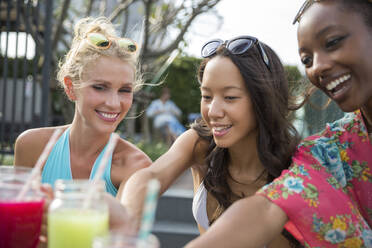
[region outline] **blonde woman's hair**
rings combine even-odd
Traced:
[[[135,72],[135,78],[133,87],[134,91],[138,90],[143,84],[142,75],[140,74],[140,70],[138,62],[138,51],[134,53],[129,52],[119,46],[116,40],[118,37],[112,23],[105,17],[91,18],[93,17],[88,17],[82,19],[75,24],[74,31],[74,36],[70,50],[66,55],[59,63],[59,69],[57,75],[57,79],[59,82],[60,86],[65,87],[64,80],[66,76],[70,77],[75,87],[81,87],[80,82],[86,68],[90,63],[102,56],[115,57],[131,65]],[[106,49],[100,49],[85,40],[88,33],[100,33],[107,37],[112,43],[110,47]]]

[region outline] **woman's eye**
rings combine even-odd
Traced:
[[[233,96],[226,96],[225,99],[228,100],[234,100],[238,98],[239,97]]]
[[[202,95],[202,99],[205,100],[210,100],[211,98],[211,96],[206,95]]]
[[[309,67],[311,65],[312,61],[311,57],[307,56],[303,56],[305,57],[301,57],[301,63],[307,67]]]
[[[104,90],[105,88],[105,86],[101,85],[93,85],[92,87],[96,90]]]
[[[124,93],[132,93],[132,88],[127,87],[125,88],[121,88],[119,91],[119,92]]]
[[[327,49],[332,48],[339,44],[339,42],[340,42],[345,38],[343,37],[338,37],[331,39],[327,41],[326,42],[325,46]]]

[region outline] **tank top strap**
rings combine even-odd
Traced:
[[[70,126],[64,132],[58,139],[49,155],[47,160],[43,168],[42,173],[42,183],[47,183],[53,186],[57,179],[72,180],[72,175],[70,165],[70,153],[69,140]]]

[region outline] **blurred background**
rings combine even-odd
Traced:
[[[163,87],[168,87],[171,92],[171,99],[182,111],[181,122],[186,127],[199,115],[200,93],[196,73],[200,60],[200,49],[205,42],[212,38],[229,39],[239,35],[252,35],[271,46],[278,54],[285,65],[290,84],[294,94],[300,94],[307,83],[297,52],[296,25],[292,25],[292,21],[303,0],[265,0],[257,1],[235,0],[59,0],[0,0],[0,164],[13,164],[14,140],[24,130],[37,127],[68,124],[72,120],[74,108],[64,95],[63,90],[57,86],[55,76],[58,62],[69,48],[72,39],[71,34],[76,20],[88,16],[106,16],[115,24],[120,35],[134,39],[140,46],[140,61],[146,82],[157,86],[145,86],[135,94],[134,103],[127,117],[118,128],[118,133],[135,144],[143,150],[154,160],[166,151],[170,145],[155,135],[151,126],[152,120],[143,113],[151,101],[158,98]],[[180,247],[198,233],[191,214],[192,180],[188,170],[160,200],[154,232],[160,239],[163,247]],[[326,97],[317,91],[305,106],[293,115],[294,124],[304,137],[321,130],[325,124],[339,118],[343,113],[332,103],[328,104]]]

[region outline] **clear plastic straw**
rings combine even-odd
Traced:
[[[47,158],[49,154],[57,140],[59,136],[62,131],[63,130],[59,128],[54,131],[43,151],[39,157],[36,163],[31,172],[29,177],[17,196],[16,199],[17,201],[21,201],[25,196],[31,185],[33,181],[36,177],[40,176],[41,172],[41,169]]]
[[[151,179],[148,183],[147,188],[147,192],[145,200],[143,213],[142,218],[141,225],[138,236],[137,248],[142,248],[146,247],[146,242],[149,236],[152,229],[155,217],[155,213],[158,200],[158,196],[160,188],[160,184],[158,180],[156,179]]]
[[[93,186],[89,188],[89,190],[86,198],[83,204],[83,208],[87,208],[90,206],[91,200],[96,189],[95,185],[101,178],[103,174],[108,160],[110,156],[113,152],[119,139],[119,135],[115,133],[113,133],[111,138],[110,139],[105,152],[101,160],[94,177],[92,181]]]

